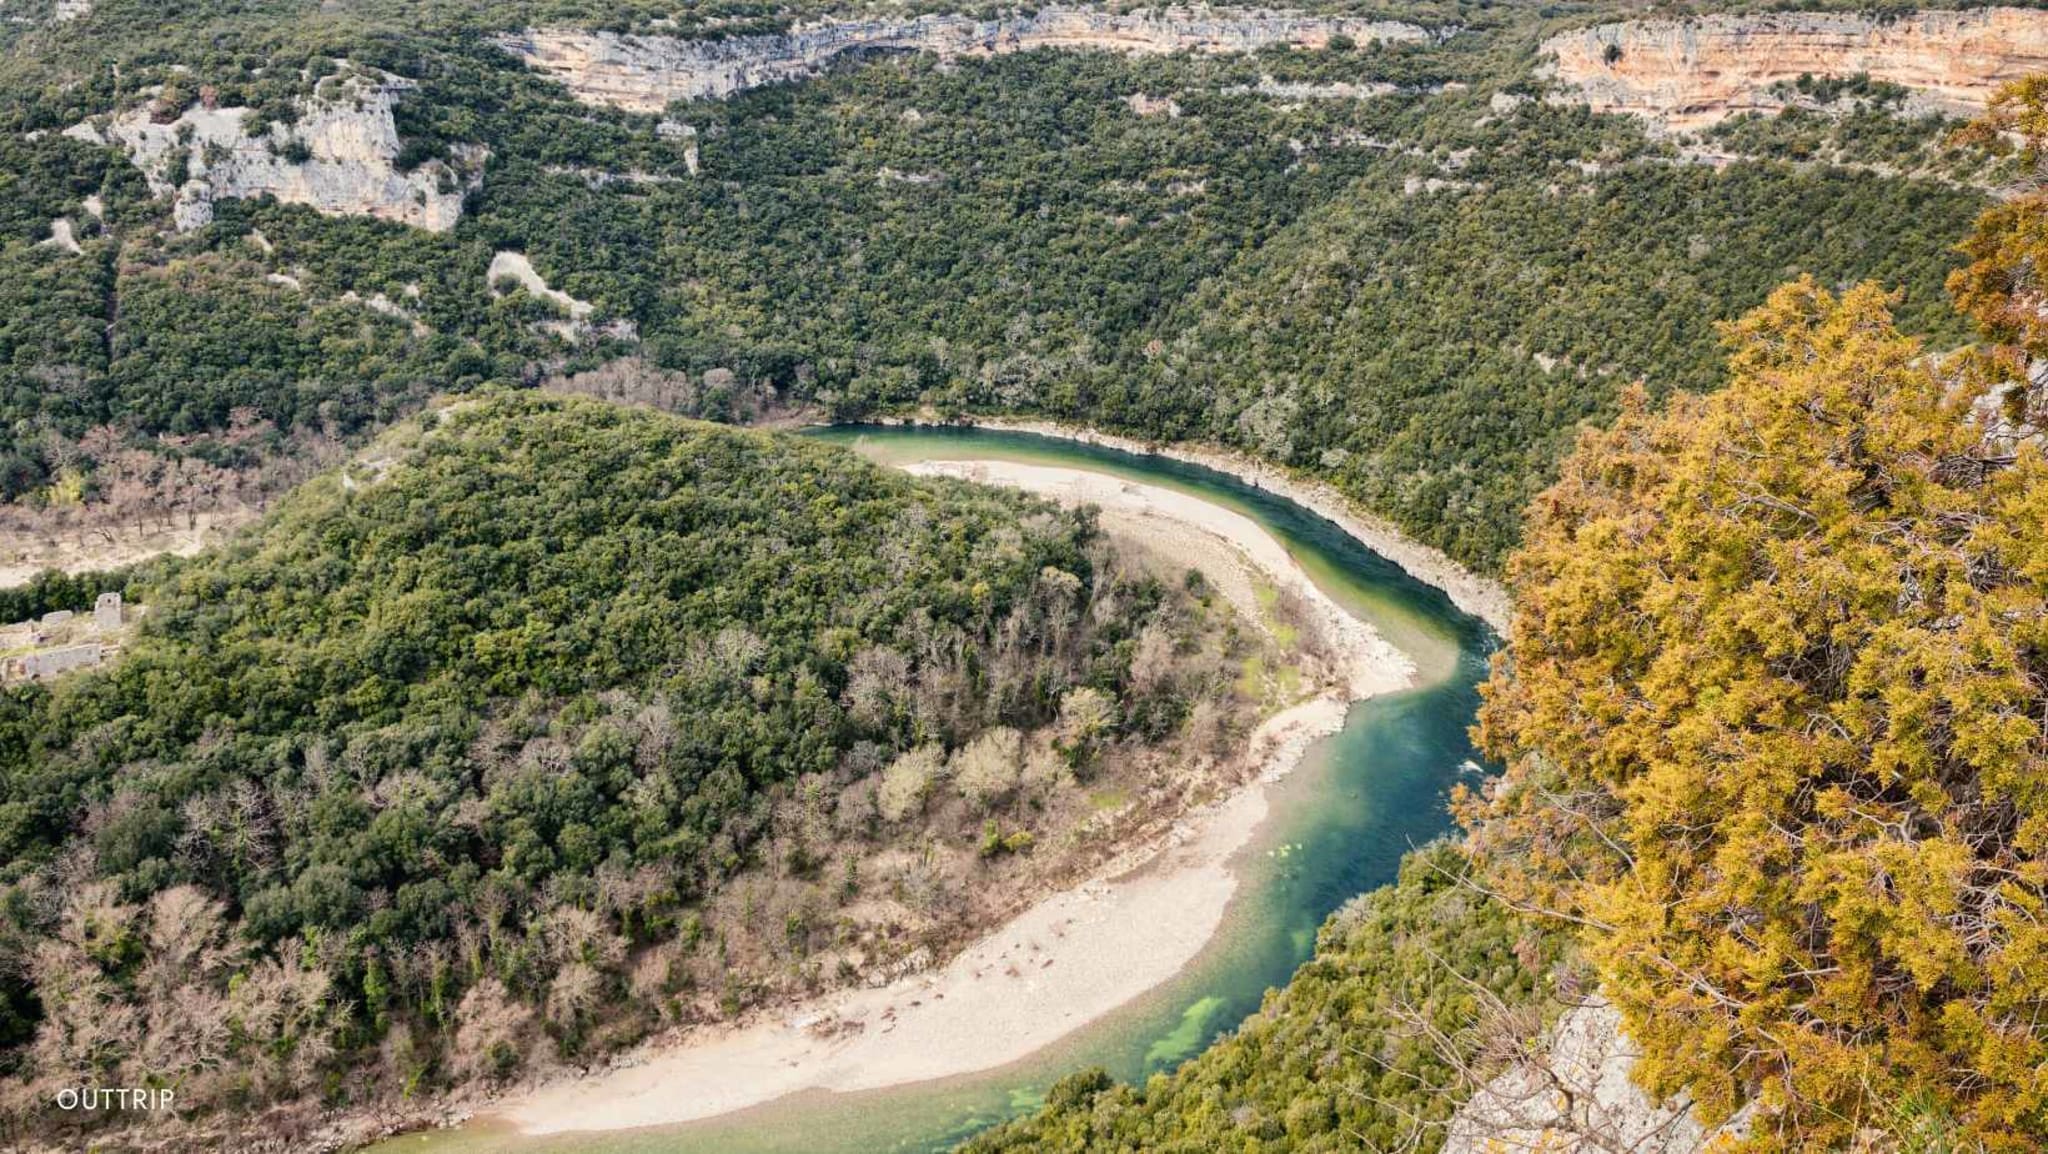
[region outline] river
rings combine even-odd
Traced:
[[[1318,744],[1303,765],[1272,790],[1270,815],[1240,861],[1240,885],[1220,933],[1194,962],[1168,983],[1020,1063],[973,1075],[858,1094],[805,1093],[726,1117],[685,1125],[528,1138],[490,1123],[394,1139],[375,1147],[378,1154],[855,1154],[938,1151],[987,1126],[1033,1108],[1053,1080],[1080,1067],[1099,1064],[1127,1081],[1170,1070],[1257,1010],[1267,989],[1283,984],[1312,951],[1318,926],[1351,897],[1393,880],[1402,853],[1449,830],[1443,799],[1453,783],[1480,771],[1467,736],[1495,638],[1489,629],[1325,519],[1288,500],[1198,465],[1024,433],[959,428],[838,426],[811,433],[895,465],[920,460],[1002,460],[1089,470],[1178,490],[1254,519],[1285,546],[1325,592],[1415,659],[1416,687],[1355,704],[1342,731]]]

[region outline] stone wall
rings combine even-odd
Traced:
[[[85,618],[70,610],[54,610],[34,620],[0,626],[0,650],[11,650],[0,662],[0,683],[51,677],[78,669],[98,666],[119,650],[123,635],[124,605],[120,592],[100,593],[90,616]]]
[[[9,679],[29,679],[50,677],[75,669],[97,666],[103,661],[103,647],[96,642],[43,650],[10,658],[5,673]]]

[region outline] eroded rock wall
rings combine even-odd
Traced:
[[[1426,41],[1431,34],[1414,24],[1278,12],[1173,8],[1162,13],[1114,14],[1087,9],[1054,7],[1026,16],[981,20],[955,15],[929,15],[907,20],[839,21],[799,27],[784,35],[692,40],[557,28],[532,30],[500,38],[500,44],[535,67],[561,79],[580,100],[641,112],[659,112],[674,101],[722,97],[754,87],[812,76],[839,56],[852,52],[913,51],[949,56],[981,56],[1043,48],[1108,50],[1134,54],[1247,51],[1278,43],[1318,48],[1339,34],[1357,41]]]
[[[1442,1154],[1495,1154],[1502,1151],[1541,1151],[1552,1154],[1628,1151],[1632,1154],[1702,1154],[1724,1148],[1748,1132],[1746,1112],[1718,1128],[1701,1125],[1684,1100],[1655,1103],[1629,1079],[1638,1054],[1624,1032],[1620,1012],[1601,999],[1568,1011],[1555,1025],[1546,1050],[1505,1071],[1475,1093],[1450,1119]]]
[[[1541,47],[1555,62],[1555,77],[1597,111],[1635,113],[1671,130],[1703,128],[1737,112],[1774,110],[1785,103],[1769,89],[1802,76],[1845,77],[1860,73],[1912,89],[1917,110],[1969,115],[1981,110],[2000,84],[2048,68],[2048,10],[1993,8],[1967,11],[1919,12],[1892,18],[1836,13],[1787,13],[1634,21],[1601,25],[1555,37]]]
[[[435,158],[405,173],[395,167],[401,146],[393,116],[394,103],[409,85],[397,77],[355,74],[322,82],[320,93],[299,100],[297,121],[289,127],[274,122],[252,134],[246,108],[194,105],[164,123],[148,104],[110,118],[103,126],[88,122],[68,130],[69,135],[118,143],[143,172],[158,195],[174,197],[173,218],[181,232],[210,223],[215,199],[272,196],[286,203],[305,204],[329,215],[359,215],[391,220],[433,231],[447,231],[460,219],[465,189],[480,173],[484,155],[480,147],[460,151],[454,164]]]

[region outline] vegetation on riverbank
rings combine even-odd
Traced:
[[[77,1119],[50,1115],[51,1086],[173,1085],[187,1117],[255,1117],[270,1102],[341,1107],[511,1073],[530,1059],[597,1054],[666,1025],[715,1019],[944,952],[1041,885],[1113,849],[1123,828],[1214,792],[1220,767],[1280,687],[1282,658],[1201,584],[1122,559],[1086,515],[1013,493],[894,474],[840,448],[589,402],[527,395],[458,406],[386,440],[372,460],[303,488],[234,544],[133,576],[152,613],[112,669],[0,694],[0,976],[8,1120],[46,1139]],[[1140,800],[1111,814],[1090,802],[1100,789]],[[288,1133],[302,1113],[263,1123]]]
[[[670,111],[694,136],[663,135],[655,118],[577,104],[482,35],[541,17],[537,5],[441,5],[405,22],[383,4],[157,11],[108,0],[86,18],[20,35],[0,70],[0,88],[20,95],[0,117],[15,199],[0,256],[0,296],[23,302],[0,332],[0,493],[32,524],[118,519],[138,491],[174,508],[263,502],[304,474],[242,476],[365,437],[433,392],[532,382],[632,355],[638,387],[689,414],[741,422],[798,405],[848,418],[919,407],[1049,416],[1145,437],[1213,441],[1323,477],[1460,561],[1494,571],[1579,422],[1610,418],[1626,382],[1704,389],[1721,379],[1711,322],[1735,316],[1799,271],[1838,285],[1873,276],[1907,287],[1901,322],[1945,345],[1963,334],[1939,301],[1951,242],[1983,199],[1942,182],[1765,159],[1712,170],[1622,119],[1532,100],[1541,16],[1520,8],[1409,6],[1405,18],[1461,29],[1443,41],[1209,57],[1036,52],[987,60],[886,59]],[[278,112],[342,59],[417,82],[396,104],[405,165],[478,144],[492,156],[460,222],[445,235],[259,201],[217,200],[213,224],[179,236],[124,157],[60,134],[84,118],[147,101],[163,116],[206,102]],[[546,329],[552,309],[528,294],[495,295],[484,273],[498,250],[524,251],[551,285],[636,328],[637,339]],[[1382,96],[1290,99],[1258,90],[1273,82],[1394,86]],[[58,217],[70,219],[84,252],[38,245]],[[1886,140],[1934,140],[1941,125],[1884,121]],[[651,8],[586,13],[609,27],[641,26]],[[156,466],[165,456],[229,470],[239,481]],[[721,35],[769,15],[740,3]],[[1771,137],[1753,150],[1764,158],[1804,155]]]
[[[1432,945],[1414,973],[1346,965],[1400,951],[1456,925],[1520,926],[1545,957],[1578,957],[1622,1012],[1650,1093],[1686,1093],[1708,1125],[1750,1105],[1745,1150],[2032,1150],[2048,1130],[2042,1084],[2045,951],[2036,924],[2048,901],[2040,782],[2048,779],[2048,568],[2040,528],[2048,523],[2047,397],[2021,373],[2046,353],[2035,280],[2048,198],[2038,184],[1981,217],[1951,289],[1983,340],[1967,354],[1936,363],[1895,324],[1896,296],[1872,283],[1836,295],[1801,279],[1725,331],[1732,382],[1718,393],[1674,395],[1660,411],[1637,389],[1614,429],[1588,432],[1531,512],[1531,533],[1509,569],[1518,600],[1512,636],[1489,684],[1479,735],[1508,775],[1460,804],[1470,840],[1411,860],[1399,886],[1364,899],[1363,909],[1410,912],[1362,943],[1333,921],[1313,961],[1252,1020],[1182,1070],[1135,1090],[1088,1076],[1064,1083],[1044,1112],[978,1139],[970,1149],[1437,1149],[1448,1110],[1509,1064],[1545,1061],[1531,1040],[1558,988],[1503,972],[1495,949]],[[2010,89],[1990,125],[2022,135],[2029,164],[2042,158],[2044,86]],[[1389,1054],[1421,1053],[1425,1064],[1388,1089]],[[1452,913],[1413,905],[1434,884],[1461,903]],[[1298,1128],[1277,1110],[1297,1101],[1320,1120]],[[1441,1015],[1360,1011],[1423,1002]]]
[[[1463,1066],[1500,1060],[1537,1032],[1547,1006],[1576,982],[1565,936],[1526,922],[1463,882],[1471,868],[1462,849],[1448,841],[1417,851],[1405,859],[1398,882],[1355,899],[1322,928],[1315,956],[1246,1023],[1169,1075],[1157,1075],[1141,1088],[1118,1084],[1100,1070],[1073,1073],[1051,1088],[1044,1110],[966,1142],[963,1154],[1068,1154],[1109,1149],[1196,1153],[1238,1147],[1268,1151],[1308,1151],[1434,1149],[1452,1112],[1468,1091]]]

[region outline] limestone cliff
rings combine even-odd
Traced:
[[[981,56],[1045,48],[1108,50],[1133,54],[1248,51],[1276,43],[1318,48],[1339,34],[1357,41],[1425,41],[1431,34],[1416,25],[1351,18],[1320,17],[1284,12],[1172,8],[1160,13],[1117,14],[1086,9],[1051,7],[1029,15],[982,20],[958,15],[931,15],[899,20],[835,21],[795,27],[788,34],[695,40],[554,28],[501,37],[499,43],[533,66],[559,77],[579,100],[642,112],[659,112],[673,101],[724,96],[758,86],[810,77],[841,55],[864,52],[927,52],[945,56]]]
[[[1683,20],[1646,20],[1601,25],[1552,38],[1541,49],[1554,60],[1555,77],[1597,111],[1636,113],[1673,130],[1699,129],[1740,111],[1777,109],[1785,102],[1771,87],[1803,76],[1844,77],[1860,73],[1910,89],[1918,110],[1968,115],[1980,110],[1999,84],[2048,67],[2048,11],[2009,7],[1966,11],[1920,12],[1892,18],[1837,13],[1781,13],[1746,16],[1714,15]]]
[[[452,162],[433,159],[405,173],[395,167],[401,149],[392,107],[410,83],[390,75],[352,72],[322,81],[316,93],[299,99],[297,120],[290,127],[274,122],[251,133],[247,109],[196,104],[165,122],[157,108],[147,104],[102,121],[76,125],[66,133],[85,139],[117,142],[145,174],[156,194],[174,197],[173,218],[181,232],[210,223],[216,199],[272,195],[282,202],[308,205],[328,215],[365,215],[441,232],[452,228],[461,215],[465,187],[479,176],[485,154],[481,148],[460,149]]]
[[[1632,1154],[1699,1154],[1717,1149],[1748,1131],[1743,1113],[1722,1127],[1707,1128],[1694,1117],[1683,1100],[1657,1104],[1629,1080],[1637,1056],[1623,1030],[1619,1011],[1598,1000],[1565,1013],[1553,1030],[1547,1048],[1506,1071],[1479,1089],[1451,1118],[1442,1154],[1494,1154],[1509,1151],[1542,1151],[1552,1154],[1580,1151],[1628,1151]]]

